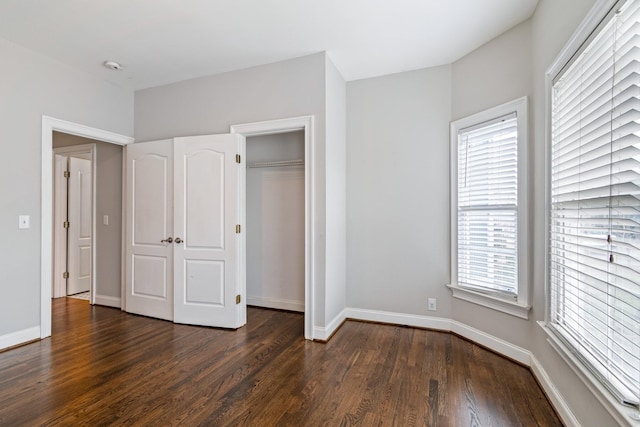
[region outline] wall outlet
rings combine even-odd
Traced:
[[[427,306],[428,311],[436,311],[437,309],[437,302],[436,298],[428,298],[428,308]]]
[[[28,215],[20,215],[19,217],[19,221],[18,228],[21,229],[26,229],[30,228],[30,216]]]

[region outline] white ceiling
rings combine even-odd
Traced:
[[[128,88],[137,89],[279,61],[326,50],[347,81],[451,63],[532,15],[538,0],[46,0],[0,0],[0,37],[49,56]],[[107,59],[119,61],[125,69],[117,73],[106,69],[101,64]]]

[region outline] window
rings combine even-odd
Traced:
[[[557,73],[551,76],[551,118],[549,243],[548,250],[549,311],[548,328],[585,368],[621,402],[638,407],[640,397],[640,1],[618,2],[581,47],[564,54],[571,60],[556,65]]]
[[[451,182],[452,204],[452,289],[454,296],[460,298],[526,318],[529,307],[526,274],[527,263],[523,236],[526,231],[525,190],[525,177],[523,161],[526,157],[526,98],[522,98],[467,118],[453,122],[451,126],[452,174]]]

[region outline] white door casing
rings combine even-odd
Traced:
[[[312,340],[319,335],[323,338],[323,330],[316,334],[315,321],[315,292],[316,248],[315,217],[315,182],[316,178],[315,155],[314,120],[313,116],[298,117],[242,124],[232,125],[230,129],[231,133],[241,135],[239,153],[244,156],[246,152],[246,137],[294,131],[304,131],[305,145],[305,221],[305,288],[304,321],[304,333],[305,339]],[[246,295],[246,278],[244,273],[246,269],[246,243],[243,239],[245,235],[241,234],[240,242],[241,246],[239,263],[240,267],[241,293]],[[246,205],[245,201],[246,187],[246,169],[242,166],[240,178],[240,218],[244,223],[246,215]],[[243,315],[246,320],[246,309]]]
[[[71,295],[89,291],[91,286],[92,256],[92,160],[69,156],[68,209],[68,219],[69,223],[68,234],[67,267],[69,275],[67,282],[67,295]]]
[[[238,279],[238,236],[235,231],[238,220],[238,166],[236,162],[238,135],[225,134],[178,138],[174,139],[174,318],[174,322],[230,328],[237,328],[245,324],[240,317],[240,304],[245,305],[245,301],[236,302],[236,295],[240,295]]]
[[[47,116],[42,116],[41,127],[41,209],[40,232],[41,241],[40,254],[40,321],[39,330],[33,337],[45,338],[51,335],[52,313],[51,309],[53,261],[52,251],[53,247],[53,187],[52,183],[53,171],[53,132],[58,131],[109,143],[120,145],[125,145],[133,142],[133,138],[107,131]],[[95,303],[95,274],[92,274],[91,304]],[[94,173],[95,177],[95,145],[93,145]],[[95,215],[95,202],[93,211]],[[95,269],[95,261],[92,265]],[[93,256],[95,260],[95,250]]]
[[[126,148],[126,201],[125,266],[126,296],[125,309],[129,312],[173,321],[173,244],[169,241],[172,236],[173,226],[173,140],[164,140],[145,143],[130,144]]]

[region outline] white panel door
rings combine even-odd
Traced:
[[[126,258],[125,262],[126,280],[126,296],[125,309],[129,312],[173,321],[173,243],[171,243],[173,218],[173,145],[171,140],[137,143],[126,146],[127,175],[126,180],[127,195],[126,228]]]
[[[238,136],[227,134],[180,138],[174,138],[174,196],[175,200],[174,221],[174,322],[231,328],[242,327],[241,305],[236,303],[236,297],[239,293],[238,266],[238,236],[235,231],[238,220],[238,167],[236,159]]]
[[[67,295],[90,291],[91,275],[91,266],[92,258],[91,254],[92,236],[92,164],[91,160],[69,157],[69,169],[70,175],[68,187],[68,219],[69,223],[68,234],[68,257],[67,261],[69,276],[67,283]]]

